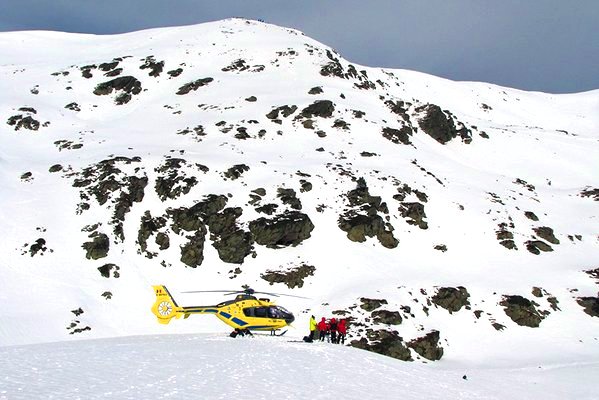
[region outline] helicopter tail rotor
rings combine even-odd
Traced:
[[[155,285],[153,288],[156,296],[156,300],[151,310],[161,324],[168,324],[172,318],[180,318],[183,309],[177,305],[176,301],[172,297],[165,286],[161,285]]]

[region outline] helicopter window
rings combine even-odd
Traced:
[[[254,310],[256,309],[252,307],[249,308],[245,308],[243,309],[244,315],[250,317],[254,317],[255,315]]]
[[[260,317],[264,318],[268,317],[267,312],[268,314],[268,307],[258,307],[254,308],[254,313],[255,317]]]

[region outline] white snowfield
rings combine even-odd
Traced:
[[[192,26],[158,29],[106,36],[43,32],[0,33],[0,321],[0,397],[12,398],[324,398],[340,392],[346,398],[582,399],[599,397],[599,319],[584,312],[578,298],[598,298],[599,268],[599,90],[561,95],[522,91],[479,82],[455,82],[417,72],[353,66],[330,48],[293,30],[239,18]],[[193,269],[180,261],[191,232],[174,233],[167,211],[192,206],[211,194],[227,196],[226,206],[243,210],[235,224],[247,233],[250,222],[292,210],[276,194],[279,188],[293,189],[315,228],[298,246],[267,247],[256,243],[240,265],[222,261],[209,231],[205,236],[202,264]],[[229,328],[209,315],[159,325],[151,311],[155,284],[165,284],[180,305],[212,305],[225,299],[217,294],[183,294],[191,290],[238,289],[245,283],[257,290],[289,293],[310,299],[277,298],[277,303],[295,313],[294,328],[281,338],[229,339]],[[306,335],[309,315],[329,317],[341,309],[353,318],[348,341],[367,337],[366,329],[395,331],[406,343],[438,330],[444,357],[433,363],[411,350],[412,364],[355,349],[290,342]],[[375,236],[356,243],[339,226],[339,219],[349,208],[347,195],[363,177],[371,196],[379,196],[389,209],[377,211],[399,243],[395,248],[384,247]],[[115,232],[116,203],[123,190],[110,191],[104,203],[84,190],[107,178],[93,175],[86,186],[74,187],[89,168],[116,157],[127,157],[115,162],[119,184],[131,177],[148,178],[143,197],[123,211],[122,239]],[[450,112],[457,128],[470,129],[471,141],[456,137],[443,144],[426,134],[419,122],[427,103]],[[177,172],[198,182],[176,196],[161,199],[155,186],[168,157],[186,161]],[[520,296],[533,302],[542,320],[537,328],[517,325],[505,312],[504,296]],[[141,88],[123,105],[114,104],[123,91],[94,95],[97,86],[120,76],[134,76]],[[271,286],[260,276],[267,271],[284,272],[306,263],[316,269],[292,290],[280,282]],[[467,288],[469,305],[451,313],[430,301],[440,288]],[[140,248],[140,226],[145,214],[168,221],[159,231],[170,238],[170,247],[160,250],[155,231],[147,240],[147,250]],[[386,300],[380,309],[402,315],[401,325],[384,324],[362,308],[361,298]],[[407,145],[383,136],[383,128],[401,129],[407,122],[386,102],[401,103],[414,128]],[[82,246],[94,233],[107,235],[111,246],[104,258],[88,259]],[[331,117],[312,117],[313,128],[300,113],[318,100],[330,100],[335,107]],[[401,213],[405,202],[424,205],[426,230]],[[252,202],[257,188],[266,189],[257,205],[277,205],[274,215],[265,215]],[[334,60],[347,77],[322,76],[321,69]],[[185,84],[206,78],[214,80],[183,95],[176,94]],[[298,108],[277,121],[265,115],[284,105]],[[140,67],[150,59],[165,64],[157,76]],[[250,167],[236,180],[223,175],[233,165]],[[526,249],[533,240],[552,248],[537,255]],[[16,124],[27,116],[40,123],[36,131]],[[559,243],[549,243],[536,232],[549,227]],[[501,246],[498,234],[511,237],[515,250]],[[119,64],[101,71],[99,65],[115,61]],[[40,238],[45,242],[36,253],[32,247]],[[111,263],[107,278],[98,271]]]
[[[501,368],[492,365],[472,366],[456,363],[437,363],[430,365],[402,362],[366,351],[325,343],[289,342],[288,338],[260,336],[238,339],[207,334],[203,335],[178,335],[138,336],[10,347],[0,347],[0,399],[22,400],[37,399],[220,399],[242,398],[265,399],[405,399],[409,400],[434,399],[536,399],[559,400],[566,399],[589,400],[597,398],[597,377],[599,373],[599,363],[566,363],[550,366],[532,364]]]

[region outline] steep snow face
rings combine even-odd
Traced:
[[[412,363],[405,363],[359,350],[324,344],[290,343],[284,338],[257,337],[234,340],[226,337],[210,335],[162,335],[105,339],[0,348],[0,375],[4,384],[0,387],[0,399],[58,398],[62,399],[81,398],[155,399],[186,398],[228,399],[238,397],[300,399],[310,398],[323,399],[342,396],[347,399],[386,399],[400,397],[404,399],[554,399],[559,400],[567,398],[596,399],[598,364],[564,364],[548,367],[532,364],[501,368],[494,366],[473,369],[463,365],[428,366]]]
[[[3,232],[0,300],[5,306],[0,317],[0,345],[150,333],[225,332],[229,329],[207,316],[160,325],[149,311],[154,300],[151,285],[165,283],[181,305],[215,304],[222,297],[180,293],[187,290],[235,289],[246,283],[258,290],[296,293],[312,300],[282,299],[278,302],[296,314],[296,336],[303,336],[309,314],[350,318],[350,343],[404,359],[448,359],[483,363],[491,359],[581,360],[597,358],[599,250],[598,223],[599,91],[568,95],[523,92],[482,83],[454,82],[415,72],[354,66],[333,50],[293,30],[245,20],[236,19],[186,27],[158,29],[111,36],[76,35],[53,32],[0,33],[0,220]]]

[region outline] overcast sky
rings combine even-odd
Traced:
[[[102,34],[127,32],[146,28],[193,24],[236,16],[256,19],[301,30],[309,36],[334,48],[350,61],[368,66],[411,69],[457,80],[485,81],[516,88],[557,93],[586,91],[599,88],[599,0],[308,0],[0,0],[0,31],[41,29]]]

